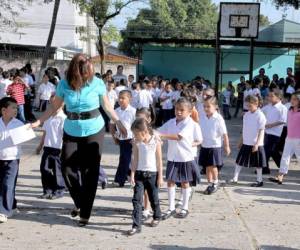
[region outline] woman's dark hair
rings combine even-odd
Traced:
[[[131,127],[132,132],[133,131],[137,131],[141,132],[147,130],[148,130],[151,135],[153,135],[153,130],[151,126],[151,124],[149,124],[147,120],[143,118],[137,118],[133,123]]]
[[[94,68],[90,60],[83,54],[76,54],[71,61],[67,72],[66,78],[70,86],[73,90],[79,90],[86,82],[91,81],[94,75]]]

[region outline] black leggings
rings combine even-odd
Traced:
[[[104,138],[104,127],[102,130],[95,134],[85,137],[75,137],[64,133],[63,139],[62,158],[62,171],[65,182],[76,207],[80,209],[80,218],[89,219],[91,212],[97,189],[99,173],[99,169],[102,151],[102,146]]]

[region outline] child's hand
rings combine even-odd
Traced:
[[[258,146],[259,145],[255,144],[252,149],[252,151],[253,153],[258,151]]]
[[[135,185],[135,173],[133,172],[131,172],[130,179],[130,183],[133,188]]]
[[[231,152],[230,146],[226,146],[224,149],[227,157],[228,156],[229,156]]]
[[[157,185],[160,189],[162,187],[164,182],[162,176],[158,176],[157,181]]]
[[[119,145],[119,140],[115,137],[113,136],[114,143],[117,145]]]

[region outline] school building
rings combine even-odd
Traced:
[[[215,51],[214,47],[206,48],[198,46],[199,48],[174,45],[172,46],[145,44],[142,50],[142,64],[139,68],[141,72],[147,75],[162,75],[167,78],[172,78],[176,77],[183,81],[191,80],[196,76],[200,75],[213,82],[215,77]],[[281,48],[270,48],[256,47],[254,50],[254,59],[253,76],[257,75],[260,68],[265,68],[267,75],[271,78],[273,74],[277,73],[281,77],[286,77],[286,67],[291,67],[296,71],[300,71],[300,64],[299,49]],[[234,73],[236,71],[242,71],[249,70],[250,51],[250,47],[226,46],[222,46],[220,64],[221,70],[228,71],[232,71],[233,74],[220,75],[220,83],[226,83],[229,81],[238,82],[240,75]],[[273,43],[300,43],[300,24],[289,20],[284,19],[280,21],[260,30],[257,41]],[[243,75],[248,79],[250,75]]]

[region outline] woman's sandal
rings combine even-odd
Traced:
[[[80,209],[74,208],[71,212],[71,214],[70,212],[71,217],[75,218],[75,217],[79,216],[80,212]]]
[[[155,219],[153,219],[150,224],[151,227],[157,227],[159,225],[160,221],[161,220]]]
[[[177,215],[176,217],[182,219],[186,218],[188,216],[189,212],[188,210],[182,209]]]
[[[89,219],[81,218],[80,219],[78,223],[78,226],[81,227],[83,227],[87,225],[89,221]]]

